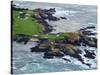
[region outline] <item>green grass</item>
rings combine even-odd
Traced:
[[[64,38],[66,38],[76,41],[74,40],[79,40],[80,38],[80,33],[78,32],[67,32],[65,33],[53,34],[47,34],[49,35],[43,34],[42,35],[41,33],[40,38],[46,38],[50,40],[50,41],[59,40],[64,40]],[[60,36],[57,36],[58,35]]]
[[[29,15],[28,18],[27,20],[26,18],[26,20],[22,18],[18,18],[19,14],[20,11],[17,11],[13,10],[13,34],[16,34],[14,35],[19,34],[23,34],[28,35],[39,34],[42,30],[41,25],[40,24],[35,21],[37,20],[32,21],[32,19]],[[26,13],[30,14],[31,16],[32,12],[27,10]]]
[[[55,35],[57,34],[51,34],[45,35],[47,34],[44,34],[40,35],[40,38],[46,38],[50,41],[59,40],[63,40],[64,38],[65,37],[61,35],[57,36]]]

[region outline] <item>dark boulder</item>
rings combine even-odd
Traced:
[[[58,53],[57,52],[55,56],[58,57],[63,57],[64,55],[64,53],[60,51]]]
[[[95,39],[91,38],[93,39],[86,39],[85,38],[84,43],[92,47],[96,47],[97,49],[97,42],[95,42]]]
[[[87,54],[83,55],[88,58],[93,59],[95,58],[95,53],[93,52],[91,52],[85,49],[85,53]]]
[[[31,50],[31,52],[46,52],[50,49],[47,47],[39,48],[39,46],[34,47],[30,48]]]
[[[40,38],[39,37],[40,43],[49,43],[49,40],[45,38]]]
[[[18,34],[14,36],[12,36],[12,41],[17,41],[15,42],[21,43],[28,44],[26,43],[30,40],[30,36],[22,34]]]
[[[28,37],[18,37],[16,41],[17,42],[19,43],[24,42],[24,44],[28,44],[26,43],[30,40],[29,39]]]
[[[54,54],[50,52],[45,52],[43,58],[49,58],[47,59],[52,58],[54,57]]]
[[[71,62],[69,59],[63,58],[65,61]]]
[[[60,52],[58,53],[50,51],[51,52],[45,52],[44,54],[44,58],[48,58],[59,57],[63,57],[64,55],[64,54]]]
[[[84,35],[82,32],[81,37],[80,41],[81,40],[80,42],[82,42],[87,45],[91,47],[96,47],[97,49],[97,38],[91,37],[89,37],[85,35]]]
[[[83,64],[87,65],[87,66],[91,67],[91,64],[87,63],[85,63],[82,57],[78,54],[77,55],[73,54],[75,55],[69,55],[77,59]]]
[[[81,32],[85,35],[95,35],[98,34],[91,31],[83,31]]]
[[[55,8],[50,8],[49,11],[54,12],[56,12]]]
[[[48,15],[42,12],[40,12],[39,15],[40,15],[42,19],[48,19]]]
[[[81,31],[89,29],[94,29],[96,27],[94,26],[87,26],[89,27],[81,28],[80,31]]]
[[[60,19],[52,15],[48,15],[48,20],[51,21],[56,21],[60,20]]]
[[[48,9],[44,9],[44,13],[48,15],[51,15],[55,13],[56,12],[55,8],[52,8]]]
[[[45,59],[53,59],[55,57],[51,55],[46,55],[46,54],[42,57]]]
[[[88,66],[91,67],[91,64],[89,63],[86,63],[84,64]]]
[[[45,52],[44,55],[45,59],[47,56],[47,58],[52,56],[53,57],[63,57],[64,55],[64,53],[59,50],[61,49],[55,48],[51,48],[51,51]]]
[[[63,52],[67,55],[77,55],[82,53],[83,52],[74,46],[75,45],[69,44],[64,45],[66,46],[62,46],[64,47]]]
[[[70,55],[73,57],[77,59],[83,64],[85,64],[85,63],[82,57],[78,54],[73,54],[75,55]]]
[[[90,26],[86,27],[88,29],[92,29],[96,27],[94,26]]]
[[[90,31],[82,31],[83,34],[86,35],[92,32]]]

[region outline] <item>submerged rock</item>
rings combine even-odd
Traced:
[[[46,54],[45,52],[43,58],[47,59],[51,59],[54,58],[54,55],[46,52]]]
[[[65,17],[59,17],[62,19],[68,19]]]

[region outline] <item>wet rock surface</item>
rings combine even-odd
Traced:
[[[65,55],[61,52],[57,52],[49,51],[44,53],[44,57],[42,58],[46,58],[49,59],[47,58],[59,57],[63,57]]]
[[[40,48],[37,46],[32,48],[31,47],[31,52],[44,52],[48,51],[48,48]]]
[[[85,53],[87,54],[83,55],[88,58],[94,59],[96,55],[92,50],[92,52],[88,50],[85,49]]]
[[[97,38],[96,37],[91,37],[90,35],[93,35],[96,36],[97,33],[92,33],[92,31],[86,31],[87,29],[94,29],[95,27],[94,26],[90,26],[83,29],[83,30],[80,29],[81,30],[81,42],[83,42],[85,44],[89,45],[90,47],[97,47]],[[90,36],[90,37],[89,36]]]

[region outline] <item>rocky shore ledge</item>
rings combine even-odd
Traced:
[[[71,33],[67,34],[66,32],[66,36],[64,33],[64,39],[62,40],[58,39],[60,40],[57,39],[53,40],[52,41],[47,38],[42,38],[37,35],[38,36],[28,36],[21,34],[20,34],[13,39],[14,41],[19,42],[24,42],[24,44],[27,44],[28,41],[36,42],[38,43],[37,46],[30,48],[30,51],[33,52],[43,52],[44,54],[43,58],[46,59],[53,59],[55,57],[60,58],[66,55],[68,55],[77,59],[83,64],[84,64],[90,67],[92,65],[88,63],[83,62],[85,61],[84,60],[81,55],[83,51],[85,52],[84,57],[91,59],[95,59],[96,55],[94,51],[90,51],[86,49],[82,50],[79,49],[78,46],[82,46],[86,47],[87,46],[97,48],[97,38],[95,37],[91,37],[87,34],[95,35],[97,34],[92,34],[90,33],[94,33],[89,31],[89,30],[87,32],[87,29],[95,28],[94,27],[90,27],[89,25],[89,27],[82,29],[81,28],[78,34],[77,33]],[[63,59],[68,61],[68,59],[66,58]],[[56,33],[55,35],[57,35]],[[77,36],[75,35],[77,34]]]
[[[43,58],[46,59],[53,59],[54,57],[59,58],[61,58],[65,56],[66,55],[68,55],[72,57],[77,59],[78,60],[83,64],[87,65],[87,66],[91,67],[91,64],[89,63],[84,62],[84,58],[80,55],[83,54],[83,52],[85,52],[84,57],[91,59],[95,59],[96,55],[97,54],[93,51],[91,51],[87,49],[80,49],[78,48],[82,46],[86,47],[87,46],[97,48],[97,39],[96,37],[97,33],[92,31],[91,30],[91,29],[95,29],[95,26],[88,26],[84,28],[82,28],[77,32],[65,32],[54,34],[50,34],[50,33],[53,29],[51,25],[49,25],[47,21],[57,21],[61,19],[63,19],[67,20],[67,18],[66,17],[62,17],[58,18],[57,17],[53,15],[56,11],[55,8],[46,9],[42,9],[38,8],[39,9],[34,9],[32,14],[31,16],[33,21],[34,19],[43,26],[43,32],[40,34],[35,35],[31,36],[22,34],[18,34],[12,38],[12,41],[17,41],[15,42],[27,44],[28,41],[36,42],[38,43],[37,46],[30,48],[30,51],[33,52],[43,52],[44,54]],[[62,58],[65,60],[70,62],[70,60],[66,58]]]

